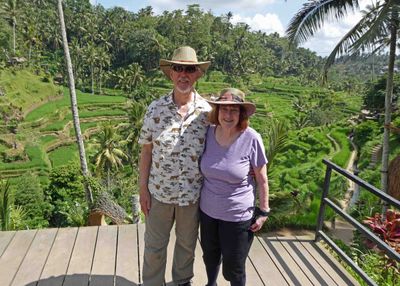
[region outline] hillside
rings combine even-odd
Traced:
[[[360,97],[347,97],[342,93],[335,93],[326,89],[299,85],[296,80],[282,79],[269,77],[262,80],[254,80],[247,88],[248,98],[257,105],[257,113],[251,120],[251,125],[262,134],[267,151],[271,143],[269,133],[274,122],[282,122],[285,127],[286,144],[284,149],[276,155],[270,174],[271,196],[272,203],[276,208],[295,209],[307,201],[311,211],[302,218],[296,215],[296,220],[281,221],[279,214],[275,216],[276,224],[296,224],[311,227],[315,222],[316,209],[311,209],[318,204],[317,198],[312,195],[318,193],[322,182],[324,169],[321,162],[323,158],[329,158],[344,167],[350,155],[350,149],[346,144],[350,126],[346,122],[346,118],[356,113],[360,105]],[[12,100],[25,103],[20,107],[24,116],[11,128],[6,124],[6,128],[2,130],[0,148],[1,155],[0,166],[0,176],[16,182],[26,173],[35,174],[40,177],[43,187],[48,183],[50,174],[59,167],[78,162],[78,157],[69,105],[69,98],[67,89],[49,82],[45,83],[41,77],[31,74],[27,71],[18,71],[13,74],[15,82],[30,82],[30,86],[15,84],[6,91],[12,94],[25,94],[24,100]],[[142,103],[129,102],[128,98],[121,96],[94,95],[78,91],[77,93],[82,132],[84,136],[90,170],[95,171],[93,156],[97,153],[104,123],[112,124],[117,132],[122,132],[127,123],[136,121],[138,126],[129,128],[140,128],[140,112],[135,115],[131,106],[138,106]],[[223,77],[210,74],[209,78],[215,81],[200,80],[197,87],[199,92],[203,94],[217,93],[224,87],[228,86]],[[169,88],[163,83],[152,91],[157,98]],[[137,171],[129,167],[129,162],[125,162],[126,166],[122,172],[123,176],[134,176]],[[133,142],[130,148],[137,149],[137,144]],[[296,197],[292,196],[293,191],[300,194]],[[109,90],[110,94],[121,93]],[[136,161],[137,157],[132,157],[131,161]],[[41,96],[35,98],[37,91]],[[138,156],[133,150],[132,156]],[[32,91],[28,87],[34,87]]]
[[[70,101],[67,89],[49,82],[45,83],[41,77],[32,74],[25,70],[12,73],[3,71],[2,84],[5,88],[5,95],[2,100],[2,106],[12,106],[16,110],[20,111],[21,118],[13,118],[13,122],[3,115],[3,120],[0,149],[2,156],[0,163],[0,177],[15,177],[20,176],[27,172],[36,172],[45,178],[52,168],[78,159],[70,108]],[[81,126],[84,136],[88,139],[99,130],[98,123],[111,121],[117,123],[127,119],[125,108],[126,98],[119,96],[102,96],[83,93],[78,91],[77,95],[80,110]]]

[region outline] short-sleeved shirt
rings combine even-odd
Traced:
[[[201,192],[200,205],[201,210],[211,217],[222,220],[234,222],[247,220],[251,219],[253,212],[255,200],[255,183],[253,177],[249,175],[250,167],[257,168],[261,167],[267,163],[264,147],[261,136],[253,129],[249,127],[244,130],[239,136],[230,146],[226,147],[221,146],[216,140],[215,135],[215,126],[210,126],[206,139],[207,141],[205,150],[201,160],[201,168],[204,178],[204,184]]]
[[[148,186],[149,191],[154,198],[164,203],[177,204],[182,206],[197,202],[199,197],[203,179],[202,175],[199,169],[199,159],[204,150],[206,132],[208,124],[207,115],[211,108],[207,102],[195,91],[194,99],[184,119],[178,112],[178,108],[173,101],[172,92],[151,103],[145,115],[143,125],[139,139],[139,144],[153,144],[152,153],[152,160],[149,177]]]

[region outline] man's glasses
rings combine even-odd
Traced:
[[[198,67],[194,65],[172,65],[172,68],[175,72],[180,73],[184,71],[187,73],[195,73],[197,71]]]

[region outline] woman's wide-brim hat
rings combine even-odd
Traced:
[[[184,47],[177,48],[174,52],[171,60],[161,59],[160,60],[160,67],[164,74],[169,78],[170,76],[170,72],[171,66],[175,64],[180,65],[195,65],[199,67],[202,71],[203,73],[207,70],[210,65],[210,61],[206,61],[200,62],[197,60],[197,56],[195,50],[192,48],[188,46],[182,46]]]
[[[207,100],[208,103],[214,107],[218,105],[220,106],[223,105],[237,105],[242,106],[245,110],[248,117],[249,117],[254,114],[256,110],[256,107],[254,103],[244,101],[244,96],[242,97],[238,95],[232,95],[231,93],[227,92],[215,100]]]

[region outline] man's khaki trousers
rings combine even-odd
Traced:
[[[165,272],[167,257],[167,248],[171,230],[175,222],[175,228],[176,240],[174,252],[172,271],[172,278],[176,285],[190,281],[193,276],[193,272],[194,254],[198,235],[199,215],[199,203],[191,204],[187,206],[179,206],[176,204],[168,204],[160,202],[153,198],[149,214],[146,219],[144,261],[143,264],[143,286],[162,286],[164,282]]]

